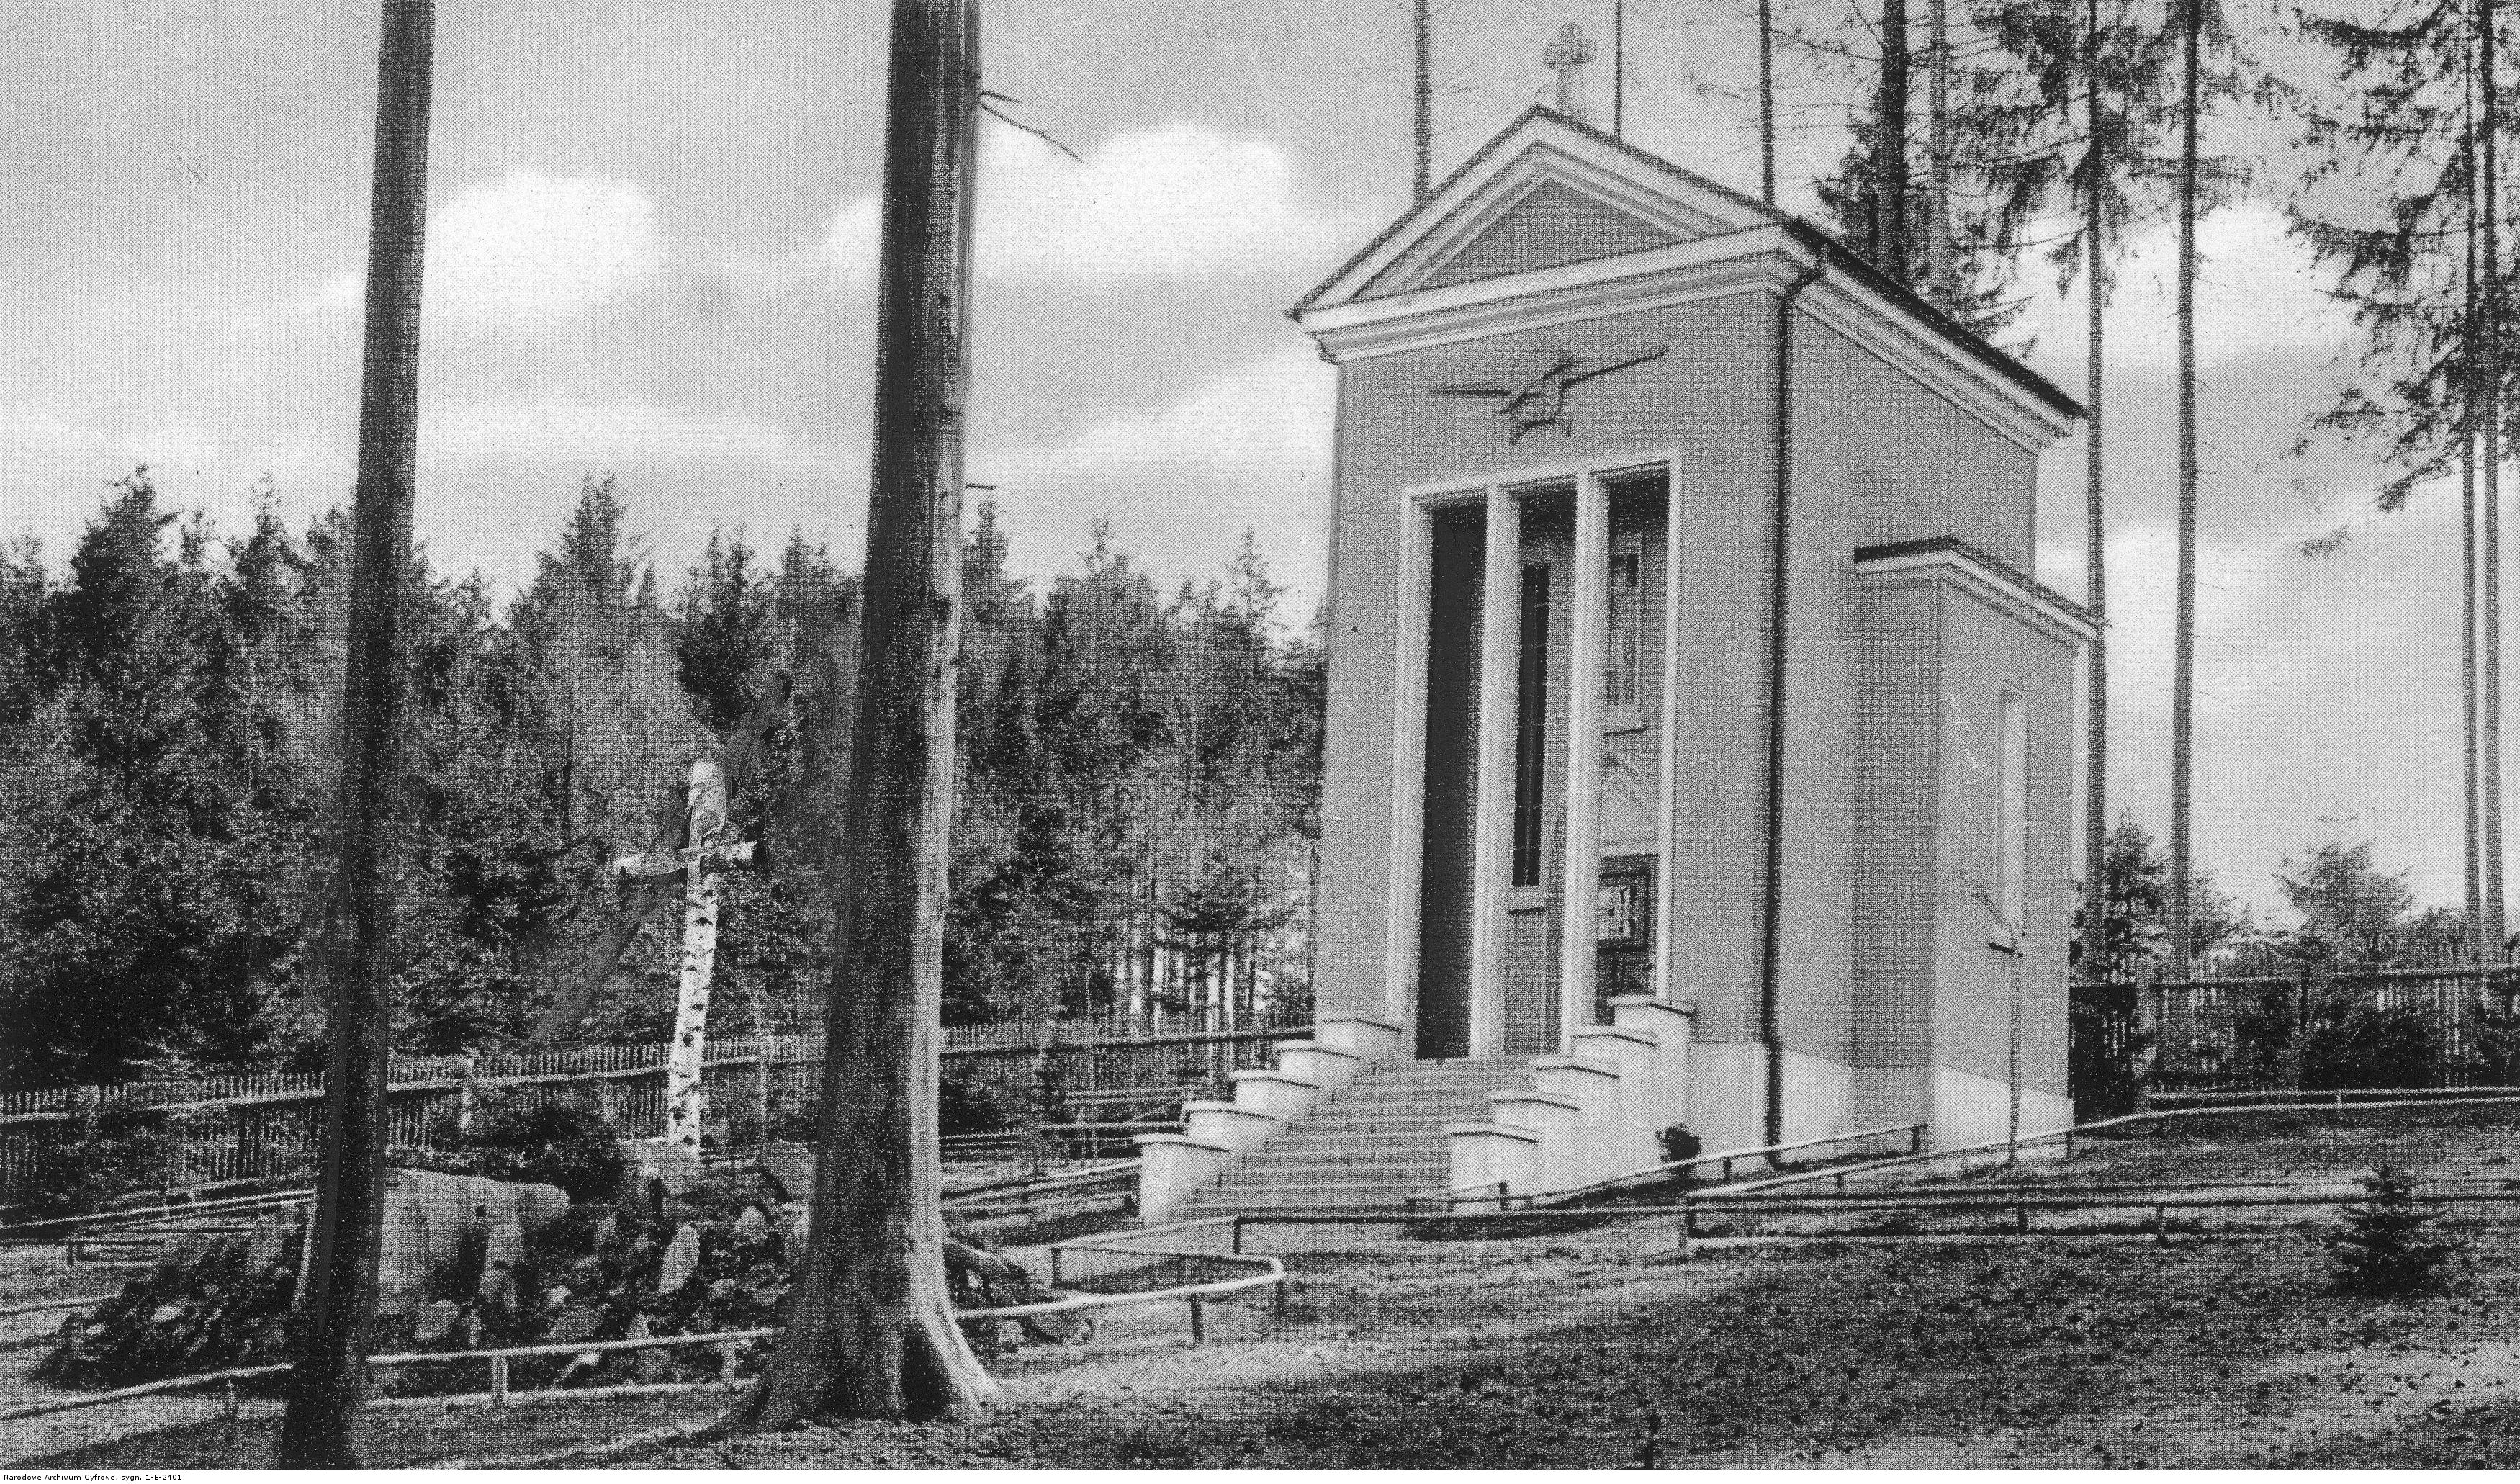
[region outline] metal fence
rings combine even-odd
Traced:
[[[2072,987],[2072,1061],[2078,1105],[2087,1115],[2125,1110],[2107,1104],[2144,1093],[2499,1086],[2520,1075],[2520,1026],[2513,1012],[2520,968],[2507,965],[2445,964],[2332,973],[2314,966],[2273,966],[2287,970],[2188,978],[2078,983]]]
[[[81,1156],[80,1142],[115,1112],[156,1109],[163,1159],[153,1183],[166,1190],[298,1178],[313,1170],[321,1136],[322,1073],[238,1074],[170,1081],[52,1089],[0,1096],[0,1206],[14,1205]],[[950,1110],[970,1121],[1019,1123],[1057,1118],[1077,1093],[1154,1086],[1227,1090],[1232,1071],[1274,1066],[1274,1044],[1303,1032],[1306,1022],[1157,1036],[1103,1037],[1092,1021],[1035,1020],[948,1028],[940,1057]],[[665,1043],[454,1057],[396,1057],[388,1080],[389,1141],[397,1147],[446,1150],[503,1110],[556,1099],[592,1100],[628,1138],[656,1137],[664,1128]],[[807,1134],[818,1101],[824,1044],[818,1036],[711,1039],[704,1057],[705,1143],[738,1145]]]

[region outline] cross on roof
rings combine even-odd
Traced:
[[[1544,50],[1543,64],[1556,73],[1557,108],[1559,112],[1588,124],[1593,121],[1591,112],[1582,102],[1582,67],[1596,59],[1595,46],[1577,22],[1561,24],[1556,40]]]

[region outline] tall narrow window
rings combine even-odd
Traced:
[[[1996,792],[1993,895],[2004,922],[1997,925],[1997,936],[2008,946],[2027,928],[2026,721],[2023,697],[2007,688],[2000,693]]]
[[[1551,597],[1550,568],[1545,564],[1523,565],[1520,575],[1520,646],[1517,690],[1511,860],[1511,885],[1536,888],[1542,881],[1543,787],[1547,700],[1547,665]]]
[[[1607,575],[1607,645],[1603,724],[1608,731],[1630,730],[1642,726],[1640,688],[1643,659],[1642,598],[1642,549],[1634,536],[1625,537],[1612,551]]]

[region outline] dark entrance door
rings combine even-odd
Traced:
[[[1485,520],[1483,508],[1472,506],[1434,511],[1429,590],[1418,984],[1416,988],[1417,1057],[1448,1059],[1467,1056],[1473,905],[1477,715]]]

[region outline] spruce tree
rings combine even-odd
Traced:
[[[2458,1242],[2431,1230],[2442,1214],[2439,1209],[2421,1204],[2413,1196],[2413,1181],[2401,1169],[2385,1163],[2363,1182],[2366,1199],[2342,1209],[2342,1228],[2328,1238],[2338,1261],[2334,1282],[2337,1292],[2356,1297],[2403,1297],[2432,1291],[2440,1286],[2443,1267],[2459,1251]]]

